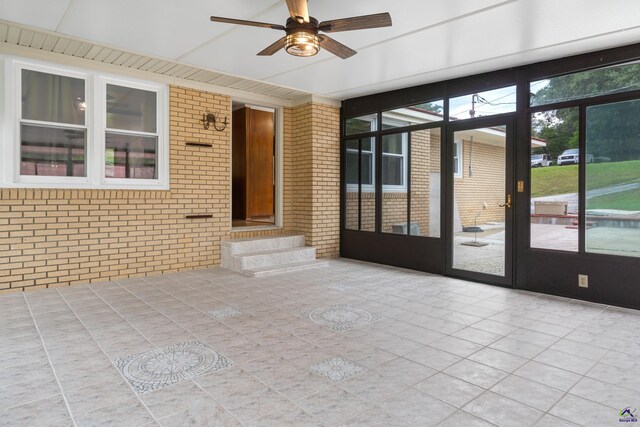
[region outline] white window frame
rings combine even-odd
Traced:
[[[383,192],[407,192],[408,162],[408,133],[402,133],[402,154],[390,153],[382,153],[382,156],[397,157],[402,157],[403,161],[403,185],[383,185]],[[362,153],[370,154],[371,163],[372,163],[370,167],[372,184],[362,184],[362,192],[375,192],[375,138],[372,137],[371,146],[371,150],[362,150]],[[358,184],[347,183],[347,192],[358,192]],[[357,149],[356,149],[347,148],[347,153],[359,154]]]
[[[82,187],[90,184],[89,172],[91,159],[95,156],[91,132],[92,118],[90,107],[92,79],[91,74],[77,70],[16,60],[7,62],[5,84],[7,123],[6,129],[7,135],[5,147],[7,155],[3,166],[7,171],[6,176],[19,187],[40,187],[45,188],[54,186],[58,184],[62,187]],[[21,153],[21,124],[45,126],[62,129],[84,129],[86,133],[85,162],[85,177],[53,176],[33,176],[20,174]],[[79,125],[26,119],[22,119],[22,69],[84,80],[85,102],[87,106],[85,113],[85,125]]]
[[[463,140],[454,140],[454,147],[453,166],[452,170],[454,171],[454,178],[463,178]],[[456,165],[458,166],[456,173]]]
[[[403,170],[402,177],[402,185],[383,185],[383,192],[407,192],[408,162],[408,132],[403,132],[405,133],[401,133],[402,141],[402,154],[388,153],[382,152],[382,156],[393,157],[401,157]]]
[[[152,188],[159,187],[168,189],[169,184],[168,179],[169,164],[168,141],[168,121],[163,116],[163,112],[167,110],[168,100],[163,86],[135,80],[118,78],[107,76],[101,76],[99,86],[100,90],[99,99],[101,126],[95,128],[103,132],[100,136],[101,163],[99,167],[101,184],[108,187],[121,188]],[[156,157],[157,179],[118,178],[106,177],[106,132],[116,133],[125,135],[148,136],[157,136],[157,148]],[[107,84],[154,92],[156,93],[156,133],[107,128]]]
[[[408,132],[402,132],[402,154],[388,153],[382,153],[382,156],[403,157],[403,185],[383,185],[382,192],[407,192],[408,166]],[[370,154],[371,162],[370,169],[372,184],[361,184],[362,192],[375,192],[375,163],[376,137],[371,137],[371,150],[362,150],[362,153]],[[407,126],[406,121],[385,117],[385,123],[393,123],[398,127]],[[358,184],[347,183],[347,192],[358,192]],[[372,117],[370,130],[374,132],[377,128],[377,117]],[[345,152],[358,154],[358,150],[347,148]],[[347,135],[347,140],[355,140],[350,138]]]
[[[2,81],[3,97],[3,136],[0,146],[3,154],[0,158],[0,188],[42,188],[163,190],[169,190],[169,92],[166,85],[127,78],[39,61],[6,56],[1,58],[4,62]],[[122,86],[154,91],[157,95],[157,126],[158,148],[156,163],[158,170],[158,179],[121,179],[105,177],[106,89],[106,82]],[[42,124],[54,127],[87,129],[85,157],[85,177],[49,176],[40,176],[20,175],[20,154],[21,150],[20,131],[20,123]],[[22,102],[21,98],[23,69],[76,78],[85,79],[85,125],[83,126],[26,120],[22,120]]]

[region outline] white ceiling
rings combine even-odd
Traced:
[[[256,53],[283,35],[279,31],[209,22],[209,15],[215,15],[283,24],[289,14],[284,1],[265,0],[7,0],[0,0],[0,19],[160,59],[333,98],[340,99],[509,67],[637,42],[640,38],[640,1],[636,0],[501,0],[309,0],[310,15],[322,20],[389,11],[392,17],[393,27],[331,34],[333,38],[357,50],[358,54],[345,61],[323,51],[311,58],[292,57],[281,51],[271,57],[257,57]]]

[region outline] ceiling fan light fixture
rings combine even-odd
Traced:
[[[285,49],[287,53],[296,56],[307,57],[316,55],[320,51],[318,35],[313,32],[303,30],[292,32],[286,35],[285,42]]]

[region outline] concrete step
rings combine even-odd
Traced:
[[[328,262],[323,260],[312,260],[310,261],[294,262],[271,266],[251,268],[243,270],[242,274],[253,277],[264,277],[283,273],[303,270],[328,265]]]
[[[251,238],[235,239],[221,242],[221,267],[251,276],[262,276],[311,267],[316,265],[316,248],[305,246],[305,236],[300,234],[284,235]]]
[[[257,252],[275,249],[279,249],[305,246],[305,237],[301,234],[294,234],[290,235],[285,235],[258,237],[237,239],[227,240],[222,242],[222,251],[232,255]]]
[[[316,254],[315,247],[295,247],[279,249],[274,249],[262,251],[238,254],[231,256],[235,271],[238,271],[251,268],[271,266],[288,263],[315,260]]]

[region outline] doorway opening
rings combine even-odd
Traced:
[[[276,186],[276,162],[275,109],[233,101],[232,106],[232,228],[274,226],[276,222],[275,214]]]

